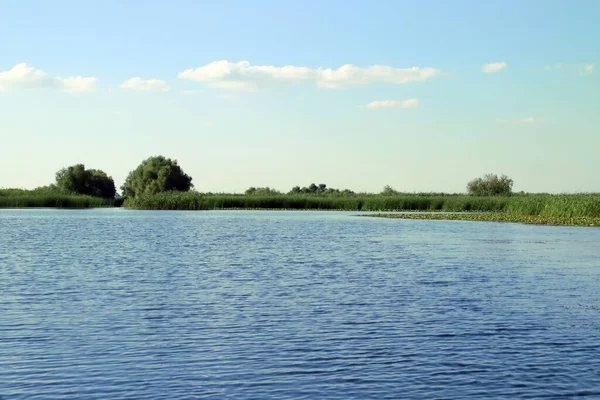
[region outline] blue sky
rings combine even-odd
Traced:
[[[507,174],[515,180],[515,190],[559,192],[600,191],[600,157],[596,156],[600,145],[600,2],[596,1],[312,1],[298,2],[264,1],[127,1],[4,1],[0,2],[0,187],[34,187],[51,183],[58,168],[76,163],[107,171],[120,186],[129,171],[147,157],[158,154],[177,159],[200,191],[242,191],[251,186],[268,186],[283,190],[316,182],[332,187],[378,192],[387,184],[399,190],[463,192],[467,181],[487,173]]]

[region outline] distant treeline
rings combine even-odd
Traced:
[[[132,209],[163,210],[275,209],[306,210],[394,211],[486,212],[502,213],[510,217],[544,221],[559,221],[572,224],[584,224],[590,219],[600,219],[600,194],[557,195],[512,193],[513,180],[504,175],[488,174],[466,183],[467,194],[421,193],[402,193],[387,185],[380,193],[357,193],[352,190],[331,188],[323,183],[312,183],[303,187],[295,186],[285,193],[269,187],[249,187],[244,194],[202,193],[193,190],[192,178],[183,171],[176,161],[160,156],[145,159],[136,169],[130,172],[121,188],[121,194],[117,193],[112,177],[100,170],[88,169],[81,163],[58,170],[54,183],[34,190],[0,189],[0,207],[54,207],[75,208],[125,206]]]

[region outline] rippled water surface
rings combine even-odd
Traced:
[[[0,395],[4,399],[249,399],[520,398],[600,398],[600,230],[592,228],[547,227],[491,223],[371,219],[338,212],[144,212],[112,209],[104,210],[0,210]]]

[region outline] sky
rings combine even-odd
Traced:
[[[0,0],[0,187],[32,188],[53,183],[56,170],[77,163],[109,173],[120,187],[129,172],[149,156],[162,155],[177,160],[199,191],[242,192],[250,186],[268,186],[282,191],[316,182],[335,188],[379,192],[386,184],[405,192],[465,192],[467,181],[488,173],[505,174],[514,180],[514,191],[543,192],[600,192],[600,1],[509,0],[435,1],[226,1],[25,1]]]

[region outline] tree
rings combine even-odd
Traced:
[[[399,194],[399,192],[397,191],[389,185],[385,185],[381,193],[383,195],[390,196]]]
[[[116,190],[114,180],[103,171],[94,169],[87,170],[83,164],[77,164],[60,170],[56,174],[56,187],[63,192],[107,198],[114,198],[116,194]]]
[[[282,193],[276,190],[269,187],[251,187],[245,191],[245,195],[253,195],[266,196],[277,195],[281,195]]]
[[[183,172],[176,160],[172,160],[161,156],[154,156],[145,160],[134,170],[130,172],[125,182],[121,188],[123,196],[128,197],[133,197],[143,194],[154,194],[167,191],[189,191],[193,186],[191,182],[192,178]]]
[[[298,186],[293,187],[288,193],[289,195],[296,194],[309,194],[328,195],[348,196],[356,194],[352,190],[346,189],[342,190],[332,188],[328,188],[327,185],[322,183],[318,185],[311,183],[307,188],[306,186],[301,188]]]
[[[486,174],[484,177],[471,180],[467,185],[467,190],[470,195],[481,196],[499,196],[503,195],[506,196],[511,195],[512,192],[513,180],[506,175],[502,175],[499,177],[495,174]]]

